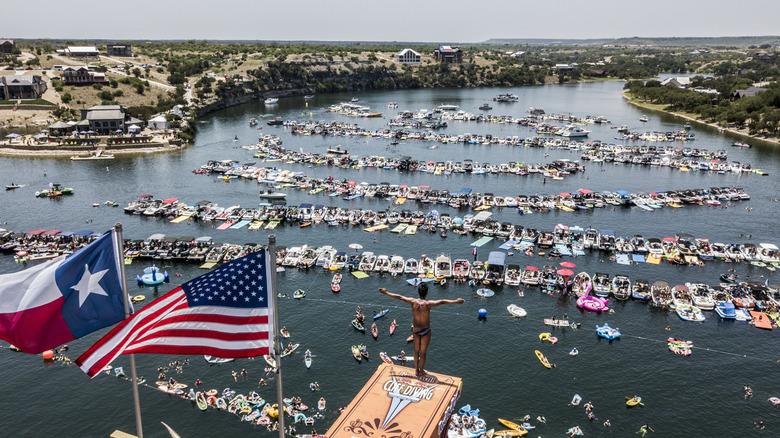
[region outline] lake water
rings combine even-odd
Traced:
[[[617,302],[614,315],[582,313],[573,301],[557,299],[527,287],[523,298],[507,286],[487,300],[475,298],[472,287],[451,284],[431,288],[432,299],[465,297],[466,304],[434,308],[427,370],[463,377],[462,403],[478,407],[490,427],[501,428],[496,419],[544,415],[548,425],[539,425],[532,436],[562,436],[567,429],[578,424],[588,436],[633,436],[642,424],[650,423],[658,436],[775,436],[780,429],[780,414],[766,399],[780,394],[777,377],[780,348],[775,334],[738,322],[723,322],[711,311],[700,325],[682,321],[673,313],[654,311],[641,302]],[[271,109],[259,102],[225,110],[200,119],[195,145],[180,152],[120,158],[109,162],[75,162],[59,159],[0,158],[5,181],[29,186],[0,194],[1,227],[22,232],[38,228],[104,231],[121,221],[126,238],[143,239],[152,234],[210,236],[221,242],[267,244],[269,231],[215,230],[211,225],[178,223],[124,215],[121,208],[91,207],[92,203],[112,199],[124,205],[143,192],[193,203],[205,198],[223,205],[257,205],[258,184],[241,179],[226,183],[189,172],[212,159],[257,160],[239,145],[255,143],[258,133],[281,135],[285,148],[323,153],[327,147],[340,145],[356,155],[412,156],[415,160],[463,160],[538,163],[560,158],[579,159],[579,153],[538,148],[450,144],[404,142],[390,149],[387,140],[367,138],[292,136],[282,127],[265,126],[268,117],[347,121],[371,129],[382,128],[395,112],[455,104],[470,112],[499,93],[510,92],[520,96],[519,103],[493,103],[493,114],[523,116],[531,105],[553,113],[602,116],[640,132],[681,130],[684,120],[639,109],[623,102],[619,81],[585,84],[498,89],[449,89],[322,95],[306,104],[302,98],[283,99]],[[684,232],[722,242],[780,243],[777,222],[778,204],[769,200],[780,195],[780,153],[775,145],[754,141],[752,149],[730,148],[735,138],[695,124],[696,142],[678,145],[728,151],[730,160],[749,162],[771,176],[681,172],[671,169],[585,162],[586,173],[544,183],[536,177],[403,174],[369,167],[358,170],[274,163],[282,168],[324,177],[379,183],[426,185],[457,191],[462,187],[503,195],[622,189],[634,192],[736,185],[744,188],[753,198],[728,209],[702,207],[666,208],[650,213],[633,208],[606,208],[585,212],[518,215],[514,208],[493,212],[496,219],[549,230],[559,223],[615,230],[616,235],[662,237]],[[303,288],[308,294],[304,300],[279,300],[280,321],[302,346],[283,363],[285,396],[299,395],[309,407],[325,396],[328,410],[315,428],[323,433],[379,365],[378,352],[413,351],[404,340],[411,316],[408,308],[376,292],[379,286],[411,296],[416,292],[401,279],[375,276],[360,280],[345,274],[340,295],[329,291],[330,274],[289,270],[278,278],[281,293]],[[35,436],[50,432],[62,437],[106,436],[115,429],[135,431],[129,382],[102,374],[91,381],[77,367],[43,363],[40,357],[1,350],[0,378],[3,382],[0,428],[4,436]],[[307,228],[280,227],[273,231],[280,245],[332,245],[340,250],[355,242],[376,253],[419,258],[421,253],[471,259],[471,237],[452,235],[445,239],[426,233],[401,237],[388,232],[366,233],[356,229],[318,225]],[[140,387],[145,436],[167,436],[159,422],[164,420],[183,437],[234,436],[277,436],[223,411],[200,412],[193,404],[144,386]],[[678,267],[665,264],[617,265],[596,252],[576,259],[574,271],[601,272],[677,283],[698,282],[714,283],[731,266],[712,261],[703,267]],[[268,400],[275,400],[275,386],[258,387],[264,361],[243,360],[211,367],[200,357],[192,357],[181,373],[168,374],[189,385],[199,378],[208,389],[230,387],[244,393],[255,390]],[[452,122],[440,132],[528,136],[536,134],[520,125]],[[363,198],[352,201],[290,190],[287,204],[311,203],[384,209],[389,201]],[[379,340],[355,332],[348,324],[358,304],[370,315],[380,308],[392,309],[380,324]],[[323,111],[330,105],[353,98],[386,116],[379,119],[354,119]],[[565,313],[582,328],[551,331],[560,339],[556,345],[542,344],[538,333],[550,331],[541,319]],[[182,357],[139,355],[138,373],[153,383],[159,367]],[[56,200],[34,198],[33,193],[51,181],[75,188],[75,195]],[[195,265],[172,265],[167,271],[182,274],[160,289],[160,294],[202,273]],[[694,341],[694,354],[685,358],[668,352],[665,339],[670,336]],[[737,274],[778,284],[778,274],[740,263]],[[596,336],[595,325],[606,323],[620,328],[624,337],[611,343]],[[575,392],[593,403],[598,421],[588,422],[583,407],[567,406]],[[616,131],[607,125],[589,125],[590,137],[614,144]],[[100,337],[102,331],[71,343],[67,354],[74,359]],[[350,345],[367,343],[372,360],[358,364],[350,355]],[[514,253],[506,262],[540,267],[549,261]],[[511,319],[505,307],[513,302],[529,311],[525,319]],[[0,273],[22,269],[8,255],[0,257]],[[543,369],[533,353],[541,349],[558,368]],[[646,406],[627,410],[626,396],[640,395]],[[482,260],[502,243],[494,240],[478,250]],[[303,353],[308,348],[316,355],[311,369],[304,368]],[[143,271],[144,262],[126,267],[129,278]],[[395,317],[401,332],[390,338],[386,329]],[[261,132],[247,124],[250,117],[261,117]],[[249,376],[234,381],[230,372],[244,368]],[[131,294],[157,295],[131,284]],[[742,385],[752,386],[754,398],[744,399]],[[768,429],[758,432],[752,423],[762,418]],[[319,393],[308,390],[312,381],[320,382]],[[399,104],[397,111],[382,108],[391,101]],[[476,317],[481,307],[489,313],[484,321]],[[646,112],[652,120],[643,124],[637,120]],[[454,216],[466,214],[439,206]],[[123,357],[113,365],[128,366]],[[567,355],[576,346],[579,356]],[[601,425],[609,418],[610,430]]]

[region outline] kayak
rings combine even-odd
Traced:
[[[377,319],[382,317],[386,315],[389,311],[389,309],[385,309],[378,312],[378,313],[374,315],[373,319]]]
[[[549,369],[551,368],[551,365],[549,361],[539,350],[535,350],[535,353],[537,357],[542,364],[544,366]]]
[[[373,323],[371,327],[371,332],[372,336],[376,339],[378,338],[378,328],[376,324],[377,323]]]
[[[380,352],[379,354],[381,359],[386,363],[390,364],[394,364],[393,363],[389,356],[384,352]]]
[[[389,330],[390,335],[392,335],[397,327],[396,320],[394,319],[391,324]]]
[[[503,425],[509,429],[518,430],[524,430],[520,425],[508,420],[500,418],[498,418],[498,421]]]

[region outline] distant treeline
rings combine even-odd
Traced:
[[[692,78],[689,88],[678,88],[674,86],[662,86],[658,80],[628,82],[625,87],[632,97],[651,103],[668,105],[668,110],[693,114],[708,122],[716,122],[722,126],[747,127],[751,135],[766,135],[777,138],[780,131],[780,84],[776,81],[770,83],[754,96],[739,97],[734,94],[738,90],[745,90],[753,86],[754,81],[748,77],[726,75],[721,77],[709,78],[698,76]],[[716,94],[703,93],[696,90],[717,90]]]

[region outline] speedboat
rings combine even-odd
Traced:
[[[726,319],[736,319],[737,317],[734,304],[730,302],[720,302],[715,306],[715,311],[721,318]]]
[[[268,98],[264,100],[264,103],[267,105],[274,104],[278,103],[279,99],[277,98]]]
[[[572,284],[572,290],[578,298],[589,294],[592,288],[592,284],[590,276],[585,272],[579,272],[574,278]]]
[[[695,306],[685,304],[687,305],[680,305],[675,307],[675,311],[681,319],[686,321],[699,322],[706,320],[704,316],[699,308]]]

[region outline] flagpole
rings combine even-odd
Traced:
[[[125,318],[130,318],[130,308],[124,264],[123,242],[122,233],[122,223],[115,223],[114,230],[115,248],[117,248],[116,260],[119,266],[118,270],[123,292],[123,301],[125,314]],[[143,438],[142,424],[136,367],[134,354],[130,354],[131,385],[133,394],[135,415],[137,434],[137,438]]]
[[[279,438],[285,438],[283,393],[282,388],[282,379],[279,332],[278,325],[277,290],[276,267],[276,236],[272,234],[267,238],[269,239],[268,254],[270,258],[270,264],[272,272],[267,275],[271,275],[272,285],[272,291],[271,289],[273,308],[273,320],[272,333],[274,356],[276,363],[277,398],[278,412]]]

